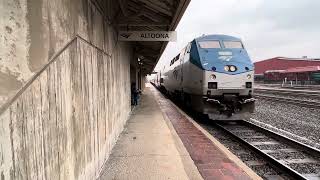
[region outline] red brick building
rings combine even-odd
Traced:
[[[303,85],[306,81],[310,84],[319,83],[320,79],[320,59],[296,58],[275,57],[275,58],[265,60],[254,63],[255,67],[255,78],[257,81],[272,82],[280,82],[284,80],[284,79],[292,81],[296,81],[296,83],[300,82]]]
[[[290,68],[302,67],[311,66],[320,66],[320,59],[316,59],[300,58],[292,58],[280,57],[277,57],[265,60],[264,60],[257,62],[254,63],[255,69],[255,74],[258,75],[262,75],[267,71],[282,70],[286,70]]]

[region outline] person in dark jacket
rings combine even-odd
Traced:
[[[132,104],[136,106],[137,104],[138,106],[138,98],[139,92],[136,87],[136,83],[132,83],[131,86],[131,90]]]

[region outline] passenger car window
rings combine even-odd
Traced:
[[[201,48],[206,48],[204,49],[209,48],[221,48],[219,41],[201,41],[203,42],[198,42]]]
[[[244,49],[243,48],[243,46],[241,42],[239,41],[223,41],[224,47],[227,48]]]

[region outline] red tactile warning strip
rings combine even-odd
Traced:
[[[165,98],[156,90],[153,87],[152,90],[161,109],[167,116],[170,120],[177,133],[194,162],[198,169],[202,177],[206,180],[212,179],[216,180],[221,179],[225,180],[234,179],[239,179],[244,180],[251,179],[246,173],[233,162],[217,147],[213,144],[211,140],[198,129],[182,114],[172,105],[170,101]]]

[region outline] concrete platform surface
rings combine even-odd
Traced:
[[[120,136],[105,166],[99,179],[103,180],[116,179],[188,179],[194,180],[201,179],[212,179],[216,180],[237,179],[245,180],[250,179],[262,179],[256,174],[208,133],[169,100],[164,97],[152,86],[148,84],[142,96],[140,104],[135,109],[131,117],[128,121],[125,129]]]
[[[159,106],[150,90],[150,86],[147,86],[141,97],[141,101],[138,106],[134,109],[131,117],[128,121],[124,130],[121,134],[108,160],[105,165],[99,178],[100,180],[119,179],[141,180],[144,179],[182,179],[180,180],[189,179],[196,180],[202,178],[193,161],[183,145],[170,122],[164,118]]]

